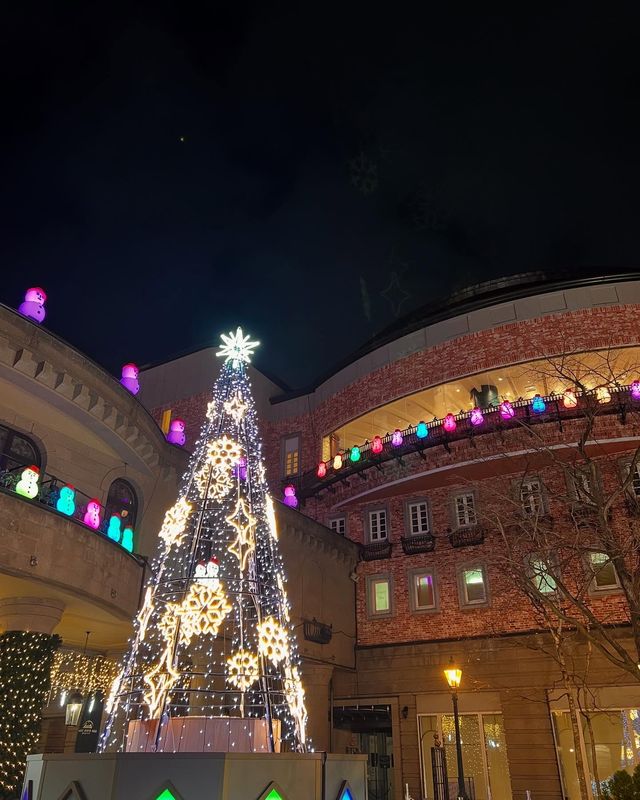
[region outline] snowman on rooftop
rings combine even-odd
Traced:
[[[23,315],[39,323],[43,322],[46,316],[46,312],[44,304],[46,300],[47,296],[44,290],[39,287],[33,287],[27,290],[24,300],[19,307],[18,311]]]

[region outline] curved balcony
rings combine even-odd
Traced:
[[[349,478],[357,475],[366,481],[366,471],[375,470],[384,471],[384,464],[395,460],[402,462],[404,457],[416,454],[424,459],[424,450],[441,447],[450,452],[450,443],[462,440],[471,440],[484,435],[525,427],[554,423],[562,429],[563,422],[583,418],[587,410],[602,415],[617,415],[624,422],[629,411],[640,408],[640,385],[635,381],[632,385],[608,389],[609,399],[604,403],[595,390],[572,398],[572,402],[565,404],[563,395],[536,396],[533,400],[520,400],[510,403],[507,409],[494,405],[455,415],[450,414],[444,419],[436,419],[427,423],[423,422],[364,443],[337,455],[332,461],[322,462],[317,467],[302,474],[298,480],[297,497],[302,500],[314,496],[340,482],[348,482]]]

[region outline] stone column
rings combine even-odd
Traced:
[[[316,751],[330,751],[330,716],[329,712],[330,694],[330,683],[334,669],[334,665],[307,661],[303,659],[302,668],[302,680],[305,691],[305,699],[308,716],[307,733]]]
[[[0,631],[27,631],[39,633],[51,634],[61,620],[65,606],[62,601],[52,598],[28,597],[13,597],[0,599]]]

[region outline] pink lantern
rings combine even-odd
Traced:
[[[442,425],[446,432],[451,432],[455,431],[457,427],[457,423],[455,417],[452,413],[448,413],[444,419]]]
[[[632,399],[636,400],[640,400],[640,381],[636,380],[631,383],[630,390],[630,394]]]
[[[372,442],[371,447],[371,451],[375,454],[381,453],[383,449],[383,445],[382,440],[380,436],[375,436]]]
[[[500,404],[499,409],[502,419],[507,420],[512,419],[515,415],[515,410],[512,405],[507,399]]]
[[[136,395],[139,391],[140,387],[138,379],[139,369],[133,362],[123,365],[120,382],[131,394]]]
[[[326,463],[323,461],[318,464],[317,471],[317,477],[319,478],[323,478],[326,476],[327,470]]]
[[[101,522],[100,516],[101,506],[97,499],[93,499],[88,502],[83,519],[85,524],[94,529],[98,529]]]
[[[46,312],[44,304],[47,298],[47,296],[43,289],[39,287],[33,287],[28,289],[25,295],[25,299],[18,308],[19,313],[39,323],[43,322],[46,316]]]
[[[470,413],[470,421],[472,425],[476,426],[480,425],[484,422],[484,418],[482,412],[480,408],[476,407]]]
[[[186,441],[185,428],[185,422],[181,419],[177,418],[170,421],[170,429],[166,437],[167,441],[172,444],[180,446],[184,446]]]
[[[402,445],[403,441],[403,437],[401,431],[397,428],[392,435],[391,442],[393,446],[398,446]]]
[[[577,397],[574,391],[568,388],[563,394],[563,406],[566,408],[575,408],[578,403]]]
[[[284,488],[284,498],[283,500],[284,504],[295,509],[298,505],[298,500],[296,496],[296,490],[293,485],[289,485]]]

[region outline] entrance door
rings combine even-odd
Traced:
[[[389,705],[374,705],[370,706],[334,706],[334,728],[349,731],[353,734],[354,749],[348,752],[359,752],[368,756],[368,800],[394,800],[394,774],[391,711]]]

